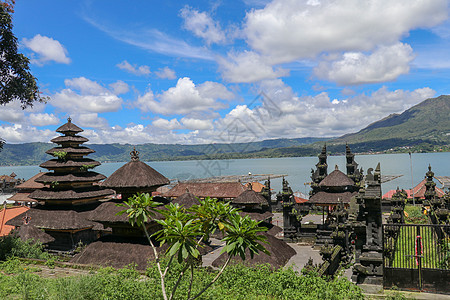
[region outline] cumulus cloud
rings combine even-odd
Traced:
[[[68,56],[68,52],[60,42],[49,37],[43,36],[38,34],[31,39],[23,38],[22,42],[25,46],[37,54],[38,58],[31,59],[31,62],[40,65],[53,61],[58,63],[69,64],[71,61]]]
[[[128,61],[124,60],[124,61],[116,65],[119,69],[126,71],[137,76],[143,76],[151,74],[149,66],[145,65],[139,66],[135,64],[131,65]]]
[[[0,113],[0,121],[15,123],[19,123],[24,120],[25,116],[25,112],[21,109],[21,105],[19,101],[13,101],[1,106]]]
[[[339,60],[331,61],[322,61],[314,70],[315,75],[320,78],[330,80],[336,82],[340,85],[350,85],[390,81],[396,79],[399,75],[409,73],[409,64],[414,58],[412,49],[409,45],[401,43],[397,43],[391,46],[381,46],[372,53],[368,55],[360,52],[350,52],[343,54]]]
[[[29,116],[29,120],[32,126],[39,126],[56,125],[60,123],[60,120],[54,114],[42,113],[31,113]]]
[[[109,90],[99,84],[84,77],[69,79],[64,80],[67,88],[60,91],[51,96],[52,100],[51,105],[63,109],[68,112],[82,112],[86,113],[88,112],[95,113],[116,111],[121,108],[122,103],[122,99]]]
[[[181,122],[187,129],[194,130],[203,130],[212,129],[213,127],[211,120],[206,120],[190,118],[183,118],[182,117]]]
[[[172,87],[165,91],[155,97],[151,90],[139,97],[135,103],[137,107],[143,111],[152,111],[156,113],[165,115],[182,114],[188,114],[193,112],[206,111],[212,109],[220,109],[225,107],[225,103],[217,101],[218,99],[229,100],[234,98],[234,94],[221,84],[212,82],[206,82],[196,86],[190,78],[185,77],[179,79],[175,87]]]
[[[206,12],[200,12],[186,5],[184,8],[180,10],[180,15],[184,20],[184,28],[190,31],[195,35],[205,40],[208,45],[214,43],[225,43],[226,37],[219,24],[212,19]]]
[[[164,79],[176,79],[176,76],[175,71],[166,66],[166,67],[158,69],[158,71],[155,71],[155,73],[159,78]]]
[[[153,127],[154,126],[163,129],[167,130],[171,130],[178,129],[182,128],[182,126],[178,121],[176,118],[170,119],[172,120],[168,120],[161,118],[159,118],[152,122]]]
[[[72,118],[76,124],[82,128],[88,127],[91,128],[104,128],[108,127],[108,122],[105,118],[99,117],[98,113],[85,113],[81,114],[78,114],[72,115]]]
[[[41,142],[47,142],[51,139],[58,135],[55,132],[47,129],[45,130],[40,130],[35,127],[31,126],[26,126],[19,124],[15,124],[13,125],[0,125],[0,136],[8,143],[18,143]]]
[[[312,1],[282,0],[275,0],[261,9],[253,9],[247,13],[244,29],[249,45],[255,50],[264,55],[270,56],[273,64],[293,61],[300,58],[311,58],[325,52],[348,52],[369,51],[380,45],[388,45],[396,43],[412,29],[421,28],[429,28],[438,24],[447,18],[447,1],[443,0],[422,1],[418,0],[408,0],[390,1],[386,0],[366,1],[345,0],[337,2],[332,0]]]
[[[260,54],[250,51],[239,53],[229,53],[227,57],[218,59],[219,67],[223,78],[229,82],[240,83],[251,83],[266,79],[273,79],[282,76],[287,76],[289,72],[287,70],[280,68],[274,69],[267,60],[265,60]]]
[[[117,95],[124,94],[128,92],[129,91],[129,87],[128,84],[120,80],[118,80],[118,81],[111,84],[109,86],[114,94]]]

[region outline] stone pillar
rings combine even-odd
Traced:
[[[362,247],[361,252],[357,251],[356,262],[354,266],[352,279],[358,284],[369,284],[382,285],[383,281],[383,269],[382,265],[383,261],[382,250],[382,234],[381,187],[381,180],[380,165],[379,163],[373,175],[372,173],[373,169],[370,168],[366,177],[366,182],[367,186],[364,193],[361,197],[363,204],[360,208],[363,216],[362,224],[365,228],[365,243]]]

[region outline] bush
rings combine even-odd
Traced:
[[[43,247],[41,243],[33,243],[32,240],[27,241],[23,241],[19,238],[13,235],[9,235],[0,238],[0,260],[5,260],[10,257],[30,258],[41,259],[47,259],[51,257],[48,253],[43,251]]]
[[[422,213],[422,209],[421,206],[414,206],[408,205],[405,207],[405,211],[408,215],[409,216],[405,217],[405,223],[410,224],[426,224],[428,221],[428,217]]]

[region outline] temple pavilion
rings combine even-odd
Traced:
[[[135,194],[140,193],[152,193],[159,187],[168,184],[169,180],[164,176],[139,159],[139,152],[134,149],[130,154],[132,159],[116,171],[102,183],[102,187],[110,188],[116,191],[121,197],[103,203],[94,210],[89,217],[90,221],[101,223],[105,228],[112,228],[112,234],[101,238],[87,246],[84,250],[73,257],[71,261],[75,263],[90,264],[118,267],[122,267],[132,263],[137,264],[137,269],[146,269],[148,260],[154,259],[154,253],[146,238],[143,230],[136,226],[131,225],[126,214],[117,215],[117,213],[127,208],[116,206]],[[145,223],[150,235],[160,227],[155,221],[149,220]],[[164,198],[156,196],[154,200],[162,204],[166,204],[169,202]],[[161,214],[156,214],[153,218],[161,218]],[[160,247],[157,251],[164,251]]]
[[[50,250],[67,251],[73,250],[79,242],[87,244],[93,241],[103,234],[103,230],[100,224],[88,220],[88,215],[103,201],[107,200],[109,196],[113,195],[114,191],[100,186],[98,182],[106,178],[105,176],[90,170],[101,164],[97,161],[84,157],[95,151],[82,145],[89,140],[79,135],[83,130],[71,122],[70,117],[67,123],[55,130],[62,135],[50,140],[58,146],[45,152],[55,158],[41,164],[40,167],[45,168],[50,171],[34,177],[34,182],[42,184],[43,188],[37,188],[26,197],[38,202],[36,206],[9,221],[8,225],[19,227],[25,224],[38,228],[51,236],[54,240],[47,245]]]
[[[346,145],[346,163],[347,172],[346,174],[339,170],[337,166],[335,166],[335,170],[329,174],[327,174],[327,168],[328,166],[326,162],[327,157],[326,152],[326,146],[324,146],[320,155],[319,156],[319,162],[317,165],[317,170],[312,172],[311,178],[313,182],[310,195],[309,203],[313,205],[325,207],[328,208],[337,206],[341,201],[347,208],[353,196],[354,198],[359,190],[359,184],[363,178],[362,170],[358,170],[358,165],[354,160],[354,155],[351,151],[348,145]]]

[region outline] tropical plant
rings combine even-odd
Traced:
[[[166,205],[164,209],[156,209],[161,204],[154,201],[150,194],[137,194],[130,198],[122,204],[117,204],[128,208],[117,214],[127,214],[131,224],[142,228],[153,250],[157,267],[160,277],[162,297],[166,300],[173,298],[184,275],[189,270],[190,274],[189,285],[187,295],[187,299],[196,299],[201,295],[213,284],[217,281],[228,265],[232,257],[239,255],[242,259],[246,258],[245,254],[247,249],[251,257],[260,252],[269,253],[261,243],[265,241],[265,237],[257,234],[268,229],[259,226],[259,222],[253,220],[248,217],[241,217],[236,209],[232,208],[230,204],[221,202],[216,199],[207,198],[199,201],[200,205],[195,205],[188,210],[183,207],[173,203]],[[204,241],[208,241],[210,236],[217,230],[223,232],[225,245],[221,253],[228,252],[228,259],[214,278],[195,295],[191,297],[192,286],[194,279],[194,272],[200,257],[199,249]],[[174,265],[174,259],[181,267],[169,296],[166,290],[166,277]],[[166,255],[168,262],[163,267],[156,247],[152,240],[153,236],[161,245],[168,244]],[[147,221],[154,221],[160,224],[162,229],[150,236],[146,226]],[[153,218],[156,211],[165,217],[161,220]]]
[[[63,151],[55,151],[54,153],[53,151],[53,156],[57,157],[60,160],[65,161],[67,156],[67,152]]]

